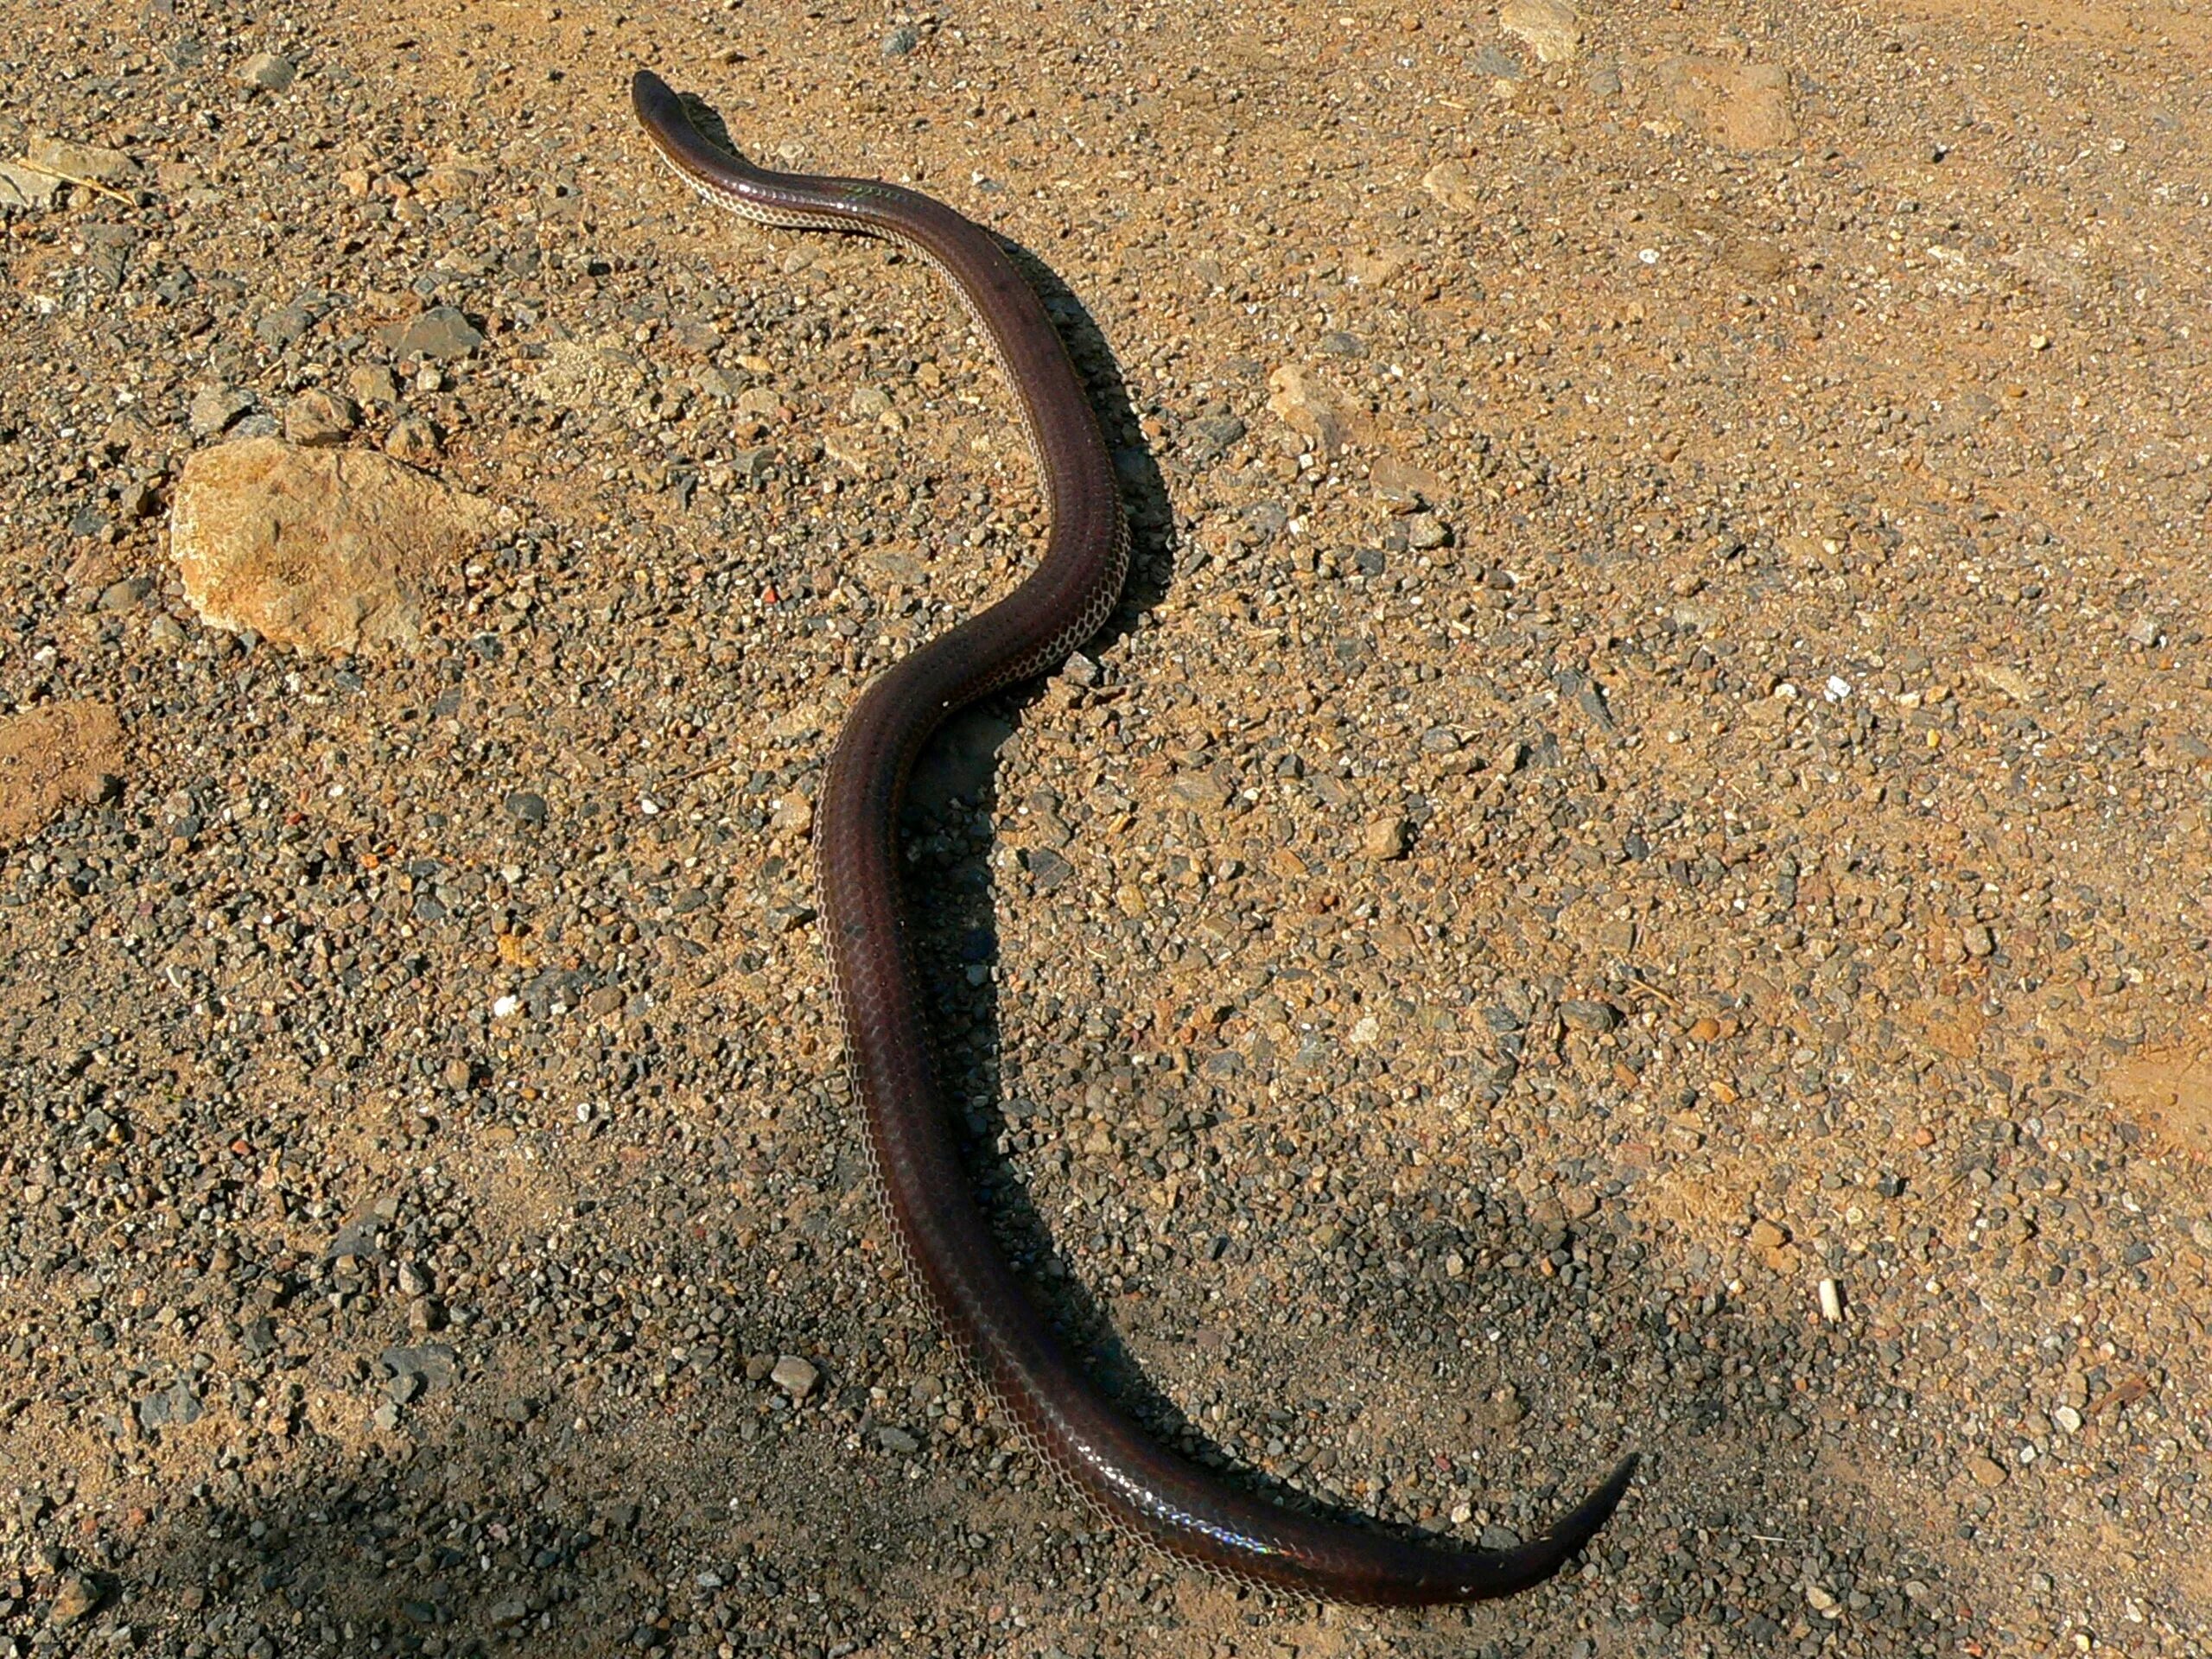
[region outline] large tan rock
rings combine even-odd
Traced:
[[[0,842],[12,842],[35,832],[70,807],[89,804],[99,799],[123,766],[120,727],[115,710],[104,702],[82,701],[42,706],[0,721]]]
[[[414,645],[420,640],[424,595],[498,521],[493,505],[384,455],[352,449],[305,449],[273,438],[253,438],[204,449],[188,459],[175,493],[170,539],[188,599],[205,622],[234,631],[251,630],[276,643],[334,656]]]

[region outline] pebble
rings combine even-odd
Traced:
[[[188,426],[194,438],[204,440],[221,434],[255,406],[256,400],[252,393],[232,387],[210,387],[195,393],[191,401]]]
[[[485,336],[457,307],[442,304],[429,308],[390,332],[390,346],[397,358],[416,357],[440,361],[465,359],[485,344]]]
[[[1389,454],[1376,459],[1370,471],[1370,481],[1377,495],[1395,512],[1411,514],[1442,496],[1444,486],[1435,472]]]
[[[291,86],[297,75],[297,69],[290,60],[275,54],[264,52],[253,54],[240,66],[238,75],[241,80],[257,88],[271,92],[283,92]]]
[[[777,1359],[768,1373],[769,1379],[796,1401],[804,1402],[815,1389],[820,1376],[818,1369],[810,1362],[799,1357],[786,1355]]]
[[[1619,1028],[1623,1021],[1620,1011],[1605,1001],[1590,999],[1565,999],[1559,1005],[1560,1016],[1567,1025],[1577,1029],[1599,1033],[1611,1033]]]
[[[0,208],[23,210],[43,210],[53,206],[68,181],[53,174],[6,162],[0,162]]]
[[[1407,534],[1408,544],[1417,550],[1433,550],[1448,545],[1452,538],[1449,529],[1434,513],[1417,512],[1407,520]]]
[[[397,404],[401,394],[397,381],[389,367],[380,364],[366,364],[355,365],[347,374],[347,385],[353,399],[362,404],[390,407]]]
[[[297,446],[323,446],[341,443],[359,423],[359,410],[351,398],[320,389],[310,389],[294,400],[286,410],[283,430],[285,441]]]
[[[58,136],[34,132],[26,138],[23,160],[38,171],[69,181],[91,181],[112,186],[127,186],[139,177],[142,170],[138,161],[125,149],[67,140]]]
[[[1360,848],[1363,856],[1374,861],[1387,861],[1403,858],[1408,849],[1411,824],[1402,814],[1393,814],[1370,821],[1362,831]]]
[[[1583,37],[1575,10],[1567,0],[1503,0],[1497,11],[1500,29],[1529,44],[1541,62],[1548,64],[1571,62],[1577,54]]]
[[[435,423],[423,417],[409,416],[393,423],[382,442],[385,452],[395,460],[417,467],[427,467],[443,455],[443,444]]]
[[[118,580],[110,584],[101,591],[97,602],[99,610],[111,613],[128,611],[137,607],[154,591],[155,582],[151,576],[136,575]]]
[[[1987,1456],[1977,1453],[1969,1455],[1965,1460],[1966,1471],[1975,1484],[1986,1488],[1994,1488],[2003,1484],[2007,1478],[2007,1473],[2003,1465]]]
[[[1268,408],[1292,430],[1313,441],[1324,454],[1333,455],[1342,449],[1351,436],[1351,426],[1348,411],[1341,400],[1298,368],[1285,365],[1270,372]]]
[[[98,1610],[104,1598],[96,1581],[83,1573],[70,1573],[62,1579],[56,1589],[48,1613],[49,1620],[56,1629],[66,1629],[79,1624]]]

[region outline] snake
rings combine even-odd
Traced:
[[[632,110],[652,146],[686,186],[755,225],[874,236],[912,251],[949,280],[995,353],[1017,404],[1049,515],[1041,559],[1012,592],[904,657],[865,685],[843,721],[819,788],[814,822],[818,922],[878,1198],[911,1281],[962,1359],[1026,1444],[1097,1515],[1176,1559],[1238,1580],[1326,1601],[1382,1605],[1464,1603],[1503,1597],[1541,1583],[1578,1554],[1616,1510],[1637,1465],[1632,1453],[1592,1494],[1541,1532],[1505,1548],[1479,1548],[1434,1535],[1402,1535],[1359,1517],[1294,1509],[1231,1484],[1150,1439],[1077,1364],[1011,1270],[973,1193],[937,1068],[900,877],[899,826],[911,771],[925,742],[949,717],[984,696],[1046,673],[1100,631],[1120,600],[1131,543],[1111,453],[1072,360],[1038,292],[994,234],[936,199],[887,181],[766,171],[709,139],[665,81],[643,70],[632,81]]]

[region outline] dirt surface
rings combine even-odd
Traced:
[[[2207,550],[2212,29],[2202,4],[1715,7],[964,6],[912,16],[831,5],[105,6],[0,0],[0,1653],[1479,1656],[2202,1654],[2212,1643],[2212,552]],[[1039,261],[1116,446],[1140,549],[1122,613],[1071,670],[963,721],[921,769],[909,851],[949,1071],[986,1196],[1041,1300],[1154,1431],[1278,1491],[1461,1537],[1527,1531],[1632,1446],[1644,1473],[1586,1562],[1515,1605],[1416,1617],[1327,1609],[1214,1583],[1096,1530],[1008,1440],[907,1297],[861,1178],[810,908],[810,801],[840,713],[873,670],[1013,581],[1036,544],[1039,493],[987,351],[925,270],[877,245],[756,232],[683,194],[631,130],[624,86],[641,63],[697,96],[764,162],[908,181],[997,228]],[[320,628],[300,606],[353,602],[295,537],[270,612],[362,654],[310,655],[202,620],[172,557],[171,512],[188,456],[248,438],[384,451],[490,508],[469,552],[410,566],[408,631]]]

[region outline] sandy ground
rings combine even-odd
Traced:
[[[3,3],[0,23],[0,1654],[1492,1655],[2197,1655],[2212,1644],[2212,556],[2207,538],[2212,29],[2202,4],[1847,7],[963,6],[921,14],[792,5]],[[1035,546],[1039,497],[989,356],[927,273],[876,245],[754,232],[683,194],[630,129],[625,82],[642,63],[696,95],[762,161],[907,181],[1000,230],[1038,264],[1116,443],[1140,550],[1124,608],[1082,664],[962,721],[920,775],[910,845],[919,926],[977,1178],[1041,1301],[1154,1431],[1272,1489],[1462,1537],[1525,1530],[1632,1446],[1645,1471],[1598,1548],[1562,1580],[1506,1607],[1412,1616],[1325,1609],[1211,1582],[1095,1530],[1006,1437],[908,1299],[863,1186],[810,911],[810,802],[840,712],[874,668],[1005,587]],[[179,567],[189,459],[255,437],[390,454],[463,493],[468,550],[401,538],[397,598],[334,588],[240,634]]]

